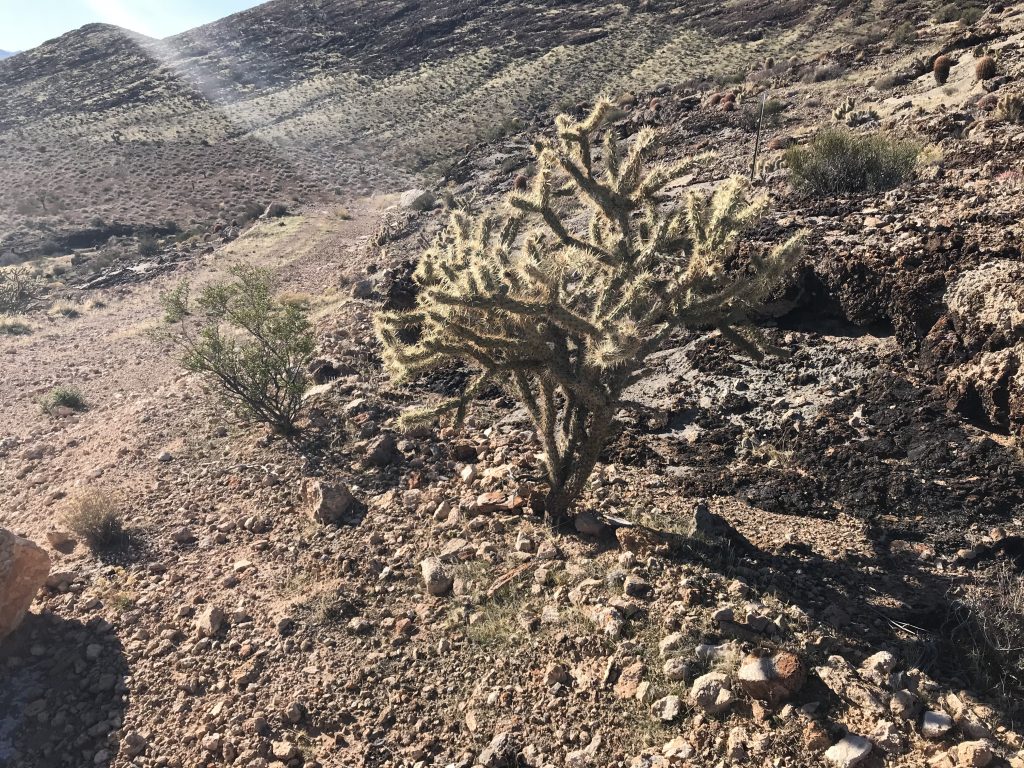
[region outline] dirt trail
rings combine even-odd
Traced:
[[[161,323],[160,295],[184,278],[196,285],[223,278],[232,264],[249,263],[273,268],[280,276],[282,290],[311,294],[321,315],[340,300],[341,275],[361,270],[357,255],[390,197],[360,200],[342,219],[335,210],[312,210],[297,216],[260,222],[236,240],[172,272],[140,284],[90,292],[80,317],[53,317],[29,336],[0,338],[0,444],[9,447],[0,463],[0,493],[7,499],[0,509],[0,525],[40,538],[51,523],[61,497],[72,494],[77,487],[96,485],[134,487],[150,483],[157,453],[179,448],[196,409],[188,407],[192,395],[170,347],[151,334]],[[39,399],[58,384],[79,387],[90,406],[84,413],[54,420],[41,411]],[[24,461],[25,452],[39,446],[45,455],[41,461]],[[173,405],[184,399],[185,409]]]

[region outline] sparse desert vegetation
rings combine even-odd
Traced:
[[[75,499],[64,516],[63,523],[69,531],[86,543],[89,548],[95,551],[104,551],[112,549],[124,543],[126,536],[123,503],[113,491],[96,489],[85,492]]]
[[[92,25],[0,62],[0,683],[0,764],[30,768],[521,768],[818,767],[1024,768],[1020,637],[1024,527],[1024,243],[1019,103],[1024,9],[1017,3],[669,3],[281,0],[161,42],[107,25]]]
[[[794,147],[787,151],[786,160],[794,185],[800,190],[820,195],[847,194],[884,191],[897,187],[912,176],[922,149],[920,142],[895,137],[884,133],[857,133],[839,127],[820,130],[806,147]]]
[[[415,275],[420,298],[414,311],[379,316],[386,363],[399,380],[408,380],[458,359],[479,368],[479,375],[457,398],[405,415],[408,425],[428,423],[449,412],[460,427],[470,402],[496,379],[527,408],[543,450],[549,491],[544,510],[552,524],[560,524],[583,491],[612,431],[615,414],[623,405],[623,392],[637,381],[650,356],[679,328],[714,328],[758,356],[762,353],[755,339],[736,331],[778,286],[800,255],[799,236],[754,259],[748,272],[727,274],[737,241],[765,210],[765,200],[753,200],[745,181],[734,178],[710,196],[692,194],[669,211],[657,210],[657,199],[666,186],[706,162],[706,157],[686,158],[670,166],[650,164],[659,142],[651,129],[640,132],[627,152],[606,132],[602,163],[595,162],[596,138],[615,113],[615,106],[604,100],[580,123],[563,114],[556,119],[558,142],[537,144],[537,171],[531,192],[515,192],[508,202],[515,213],[505,220],[485,217],[474,220],[458,213],[423,257]],[[590,225],[587,233],[571,232],[563,222],[579,216],[583,208]],[[555,206],[556,191],[577,207]],[[642,211],[646,218],[634,227],[632,217]]]
[[[87,405],[85,398],[81,391],[76,387],[66,385],[62,385],[53,388],[43,397],[40,404],[44,412],[53,415],[58,409],[63,408],[73,411],[81,411],[86,409]]]
[[[314,342],[305,307],[298,301],[275,298],[273,277],[266,270],[250,267],[238,267],[230,270],[234,280],[205,286],[193,301],[190,284],[184,282],[164,297],[169,338],[181,352],[181,364],[189,371],[207,375],[221,395],[250,416],[286,433],[294,430],[308,382],[305,367],[314,352]]]

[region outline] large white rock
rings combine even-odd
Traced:
[[[865,760],[873,749],[870,741],[860,736],[851,733],[828,749],[825,753],[825,759],[831,764],[840,768],[852,768]]]
[[[19,626],[36,595],[45,583],[49,573],[50,565],[49,557],[45,551],[29,540],[19,537],[4,529],[0,529],[0,640],[4,639]]]
[[[730,689],[730,679],[725,675],[718,672],[712,672],[695,679],[690,692],[690,701],[706,713],[714,715],[723,713],[730,708],[736,698]]]
[[[401,195],[399,204],[402,208],[420,211],[428,210],[434,207],[436,203],[436,198],[432,192],[421,189],[410,189]]]

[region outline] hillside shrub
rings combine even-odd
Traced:
[[[893,42],[898,45],[911,45],[917,40],[917,30],[915,25],[910,22],[905,22],[898,25],[893,29],[892,36]]]
[[[155,256],[160,253],[160,246],[156,238],[151,235],[144,235],[139,238],[138,245],[138,252],[141,257],[148,258]]]
[[[88,407],[84,396],[78,388],[72,386],[63,385],[52,388],[42,399],[40,405],[43,411],[48,414],[53,415],[59,407],[68,408],[74,411],[84,411]]]
[[[952,57],[945,55],[940,55],[935,60],[933,66],[933,72],[936,82],[940,85],[945,85],[948,81],[953,63]]]
[[[788,107],[786,103],[776,99],[768,99],[764,102],[763,123],[761,122],[762,110],[762,105],[760,100],[746,102],[740,114],[740,120],[742,127],[749,131],[756,131],[760,124],[764,131],[776,129],[782,124],[782,116]]]
[[[0,269],[0,314],[18,314],[27,309],[38,296],[40,292],[40,285],[38,279],[32,276],[26,269],[14,267],[9,269]]]
[[[980,6],[977,2],[967,2],[960,0],[957,2],[949,2],[939,7],[934,15],[934,20],[939,23],[949,23],[958,21],[964,24],[972,24],[978,20],[983,11],[983,2]]]
[[[189,283],[183,282],[173,291],[163,296],[167,325],[167,337],[180,349],[183,368],[207,376],[225,398],[245,415],[285,433],[293,433],[308,383],[305,366],[316,348],[306,306],[274,297],[274,280],[269,271],[242,265],[231,270],[234,280],[205,286],[193,302]]]
[[[996,567],[989,578],[964,587],[953,604],[954,616],[959,620],[954,635],[959,640],[965,640],[975,662],[976,669],[990,686],[1006,691],[1020,691],[1024,685],[1024,576],[1009,563],[1002,563]],[[1011,695],[1017,711],[1024,711],[1019,696]]]
[[[753,196],[749,183],[738,176],[719,186],[713,194],[695,193],[675,200],[661,194],[666,185],[705,163],[706,156],[685,159],[670,166],[650,164],[659,149],[658,134],[649,128],[638,132],[624,151],[613,130],[601,131],[616,113],[610,101],[601,101],[582,123],[562,114],[556,121],[557,138],[536,141],[537,167],[530,190],[511,193],[508,211],[475,216],[458,210],[419,261],[414,278],[420,289],[412,310],[380,313],[375,319],[388,372],[401,383],[454,362],[467,364],[476,374],[460,395],[431,406],[407,411],[401,421],[407,427],[426,424],[450,414],[459,426],[476,395],[492,385],[499,385],[525,406],[541,444],[548,488],[545,513],[552,524],[562,523],[583,490],[611,433],[627,387],[643,378],[646,361],[679,329],[716,329],[755,357],[768,346],[758,334],[743,335],[734,328],[747,324],[750,313],[763,305],[799,257],[801,234],[772,249],[750,248],[738,260],[738,247],[744,233],[762,219],[768,200]],[[598,159],[593,147],[603,132],[603,146]],[[567,222],[584,217],[590,224],[576,227]]]
[[[884,191],[895,188],[913,175],[922,145],[916,141],[898,139],[881,132],[863,134],[840,128],[830,128],[819,131],[809,145],[789,148],[785,156],[793,184],[798,190],[819,195],[829,195]]]

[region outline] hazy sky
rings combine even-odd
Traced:
[[[0,49],[11,51],[27,49],[90,22],[102,22],[114,24],[151,36],[160,38],[175,34],[258,4],[264,0],[0,0]]]

